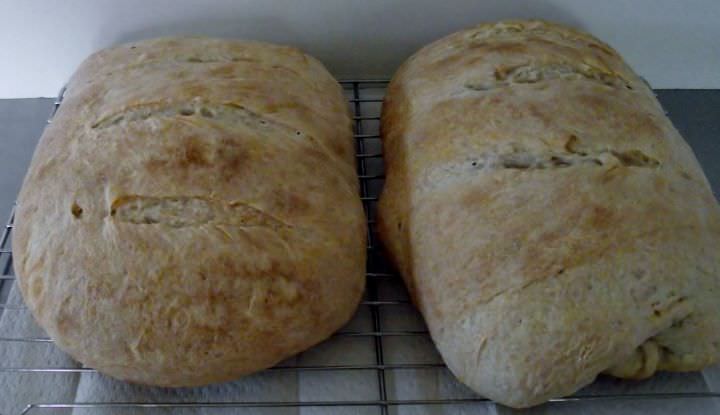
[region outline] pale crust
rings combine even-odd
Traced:
[[[585,33],[541,21],[508,21],[457,32],[426,47],[407,60],[391,81],[384,105],[382,127],[387,180],[379,205],[379,231],[391,257],[404,278],[446,363],[459,379],[483,395],[510,406],[525,407],[576,391],[604,371],[620,377],[643,378],[659,370],[698,370],[717,361],[720,351],[720,210],[693,152],[664,114],[653,93],[610,47]]]
[[[319,62],[295,49],[263,43],[199,38],[163,38],[119,46],[93,54],[71,79],[62,106],[40,140],[18,200],[13,245],[16,273],[27,305],[58,346],[84,364],[121,379],[162,386],[193,386],[232,379],[270,366],[321,341],[348,321],[360,300],[364,284],[365,248],[364,214],[357,192],[350,114],[339,85]]]

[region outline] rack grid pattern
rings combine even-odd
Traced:
[[[84,401],[79,396],[61,401],[30,401],[21,403],[19,414],[52,413],[147,413],[189,411],[241,413],[291,414],[412,414],[499,413],[508,410],[474,394],[454,379],[437,355],[422,320],[411,304],[401,281],[382,257],[374,230],[376,205],[383,182],[383,164],[379,130],[380,108],[387,81],[383,80],[341,81],[353,115],[361,196],[368,219],[368,254],[366,295],[354,320],[325,343],[262,373],[280,380],[277,385],[270,381],[263,383],[270,393],[234,395],[232,387],[217,394],[188,393],[188,399],[170,399],[168,393],[153,395],[149,398],[128,400]],[[599,380],[600,387],[591,386],[573,396],[553,400],[549,405],[558,407],[598,403],[604,406],[618,404],[621,409],[627,402],[658,401],[682,402],[686,409],[716,405],[720,394],[709,391],[701,381],[702,375],[666,374],[664,381],[669,387],[659,392],[652,385],[608,379]],[[52,340],[44,336],[12,336],[3,332],[0,319],[0,400],[20,399],[20,395],[4,397],[2,378],[44,376],[101,376],[92,369],[71,365],[64,366],[36,364],[17,366],[4,361],[2,354],[3,346],[16,343],[24,347],[53,347]],[[11,301],[11,290],[14,279],[10,243],[13,221],[12,213],[0,236],[0,317],[11,318],[17,313],[29,315],[21,301]],[[296,399],[286,399],[276,390],[290,376],[299,391],[308,384],[316,385],[320,391],[296,392]],[[334,395],[332,384],[345,381],[352,397]],[[62,90],[50,116],[50,122],[62,99]],[[676,384],[693,386],[673,389]],[[324,359],[321,352],[329,354],[331,359]],[[0,404],[0,415],[16,415],[3,412]]]

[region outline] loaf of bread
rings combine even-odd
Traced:
[[[505,21],[455,33],[420,50],[401,67],[389,86],[381,120],[387,180],[379,205],[379,230],[387,249],[426,320],[435,343],[453,374],[478,393],[512,407],[526,407],[578,390],[603,372],[626,378],[645,378],[660,370],[679,371],[698,370],[719,360],[720,348],[720,208],[691,149],[668,120],[651,90],[608,45],[585,33],[558,25],[537,21]]]
[[[84,62],[69,83],[62,106],[41,138],[18,199],[13,246],[18,281],[27,305],[58,346],[85,365],[126,381],[165,386],[191,386],[229,380],[270,366],[327,338],[350,318],[360,300],[364,285],[365,249],[364,213],[358,196],[350,115],[340,86],[318,61],[293,48],[262,43],[199,38],[164,38],[129,44],[98,52]]]

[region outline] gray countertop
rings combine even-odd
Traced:
[[[54,99],[41,98],[33,99],[6,99],[0,100],[0,221],[3,225],[9,214],[29,163],[34,149],[43,130],[53,105]]]
[[[46,98],[28,99],[0,100],[0,220],[5,220],[13,204],[34,149],[49,116],[54,100]],[[658,90],[658,97],[676,126],[694,150],[710,181],[716,195],[720,195],[720,90]]]

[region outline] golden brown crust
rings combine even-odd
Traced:
[[[349,319],[360,299],[364,283],[364,214],[357,194],[351,121],[339,85],[317,61],[292,48],[261,43],[198,38],[162,38],[124,45],[96,53],[82,65],[69,83],[63,104],[40,141],[18,200],[13,245],[20,288],[35,317],[60,347],[85,364],[121,379],[162,386],[192,386],[228,380],[270,366],[325,339]]]
[[[586,33],[542,21],[512,21],[483,25],[450,35],[420,50],[402,66],[390,83],[381,119],[387,179],[379,207],[379,232],[428,324],[434,340],[452,372],[478,392],[510,406],[529,406],[579,389],[603,370],[622,377],[647,377],[657,370],[697,370],[718,360],[720,353],[720,304],[715,299],[720,279],[720,210],[694,154],[663,113],[651,90],[611,48]]]

